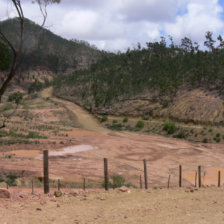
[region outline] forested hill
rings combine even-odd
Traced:
[[[86,68],[90,65],[94,63],[102,57],[102,55],[107,53],[98,50],[94,47],[90,46],[87,42],[83,41],[73,40],[70,41],[62,38],[54,34],[50,31],[41,27],[33,22],[25,18],[24,33],[24,51],[20,68],[24,70],[31,69],[35,69],[36,67],[45,69],[50,70],[54,72],[63,72],[69,69],[75,69]],[[19,25],[18,21],[15,17],[14,19],[10,19],[0,22],[0,27],[3,32],[15,46],[18,43],[19,39],[18,40],[19,35],[15,35],[19,33]]]
[[[67,76],[58,76],[55,80],[55,92],[59,96],[77,102],[93,112],[115,114],[130,114],[134,115],[145,114],[155,116],[159,116],[174,117],[175,119],[199,121],[223,122],[224,65],[224,42],[221,36],[219,36],[216,46],[211,33],[207,31],[204,45],[209,49],[205,50],[200,50],[198,44],[193,42],[188,38],[182,39],[181,45],[175,45],[171,40],[171,44],[167,44],[165,38],[162,38],[160,42],[148,43],[146,48],[143,48],[139,45],[137,49],[129,50],[125,53],[121,53],[110,57],[106,57],[96,64],[92,65],[90,69],[75,72]]]

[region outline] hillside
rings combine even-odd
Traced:
[[[94,63],[99,59],[100,59],[105,52],[99,51],[94,47],[90,46],[87,42],[83,41],[73,40],[67,40],[54,34],[50,31],[46,29],[41,27],[33,22],[25,18],[24,31],[24,49],[21,66],[21,70],[26,70],[39,68],[56,72],[63,72],[67,70],[72,70],[76,69],[85,68]],[[18,40],[16,34],[19,30],[19,25],[18,21],[15,17],[14,19],[10,19],[0,22],[0,28],[11,42],[16,46]]]
[[[224,125],[224,67],[223,61],[224,51],[222,46],[223,40],[220,40],[220,45],[216,47],[208,45],[210,51],[203,51],[199,49],[198,45],[187,38],[184,38],[180,46],[174,44],[168,45],[162,37],[161,42],[147,43],[147,48],[141,48],[135,49],[109,57],[105,57],[100,61],[89,69],[75,72],[65,77],[59,76],[55,79],[55,94],[59,96],[75,102],[83,106],[87,109],[94,113],[121,116],[139,116],[147,118],[156,118],[171,119],[175,121],[188,122],[193,122],[197,124]],[[205,42],[209,41],[207,36]]]

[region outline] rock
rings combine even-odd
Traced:
[[[57,207],[60,207],[60,204],[57,204]]]
[[[10,192],[8,190],[0,188],[0,198],[10,198]]]
[[[68,194],[75,197],[79,195],[77,192],[71,192]]]
[[[88,199],[85,197],[83,197],[79,200],[84,201]]]
[[[61,197],[62,196],[62,192],[59,190],[60,191],[55,191],[54,194],[55,197]]]
[[[117,189],[121,192],[130,192],[130,191],[127,187],[123,186],[122,187]]]
[[[189,191],[192,193],[195,191],[192,189]]]
[[[68,194],[73,196],[74,196],[74,197],[79,195],[79,191],[77,190],[74,190]]]
[[[42,211],[42,209],[40,208],[36,208],[37,211]]]

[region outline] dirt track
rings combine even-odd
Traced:
[[[166,185],[168,177],[171,174],[171,186],[176,186],[178,182],[178,167],[180,163],[183,167],[183,171],[184,185],[187,186],[194,183],[195,172],[198,165],[202,165],[202,180],[204,185],[217,185],[217,180],[218,170],[224,171],[224,145],[220,144],[195,144],[190,142],[153,135],[148,135],[133,133],[117,132],[113,132],[101,127],[98,121],[80,107],[70,102],[53,98],[51,98],[59,103],[61,107],[67,107],[74,115],[83,128],[83,129],[78,128],[66,133],[75,145],[88,145],[94,148],[93,150],[63,156],[53,157],[50,160],[50,176],[53,180],[59,178],[63,180],[75,182],[81,182],[84,177],[97,182],[101,185],[103,178],[103,157],[109,158],[109,174],[118,173],[124,176],[127,181],[139,187],[139,176],[143,174],[143,166],[142,159],[148,159],[149,179],[150,186]],[[31,172],[33,176],[42,176],[42,161],[37,158],[41,151],[35,150],[35,146],[27,148],[27,154],[22,146],[17,146],[13,152],[17,156],[11,160],[4,158],[1,159],[0,168],[4,170],[15,170]],[[51,93],[50,87],[41,94],[45,97],[49,97]],[[54,146],[48,146],[49,151],[57,151]],[[224,172],[222,172],[222,185],[224,182]],[[62,145],[59,150],[64,150]],[[42,150],[46,149],[43,146]]]

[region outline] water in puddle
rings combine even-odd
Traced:
[[[65,147],[63,151],[49,151],[49,156],[61,156],[70,154],[74,154],[78,152],[82,152],[92,150],[94,149],[94,147],[90,145],[79,145],[75,146],[71,146],[66,148]],[[42,159],[43,157],[43,155],[39,155],[39,156],[35,158],[38,159]],[[77,159],[73,159],[76,160],[84,160],[81,158],[75,158]]]

